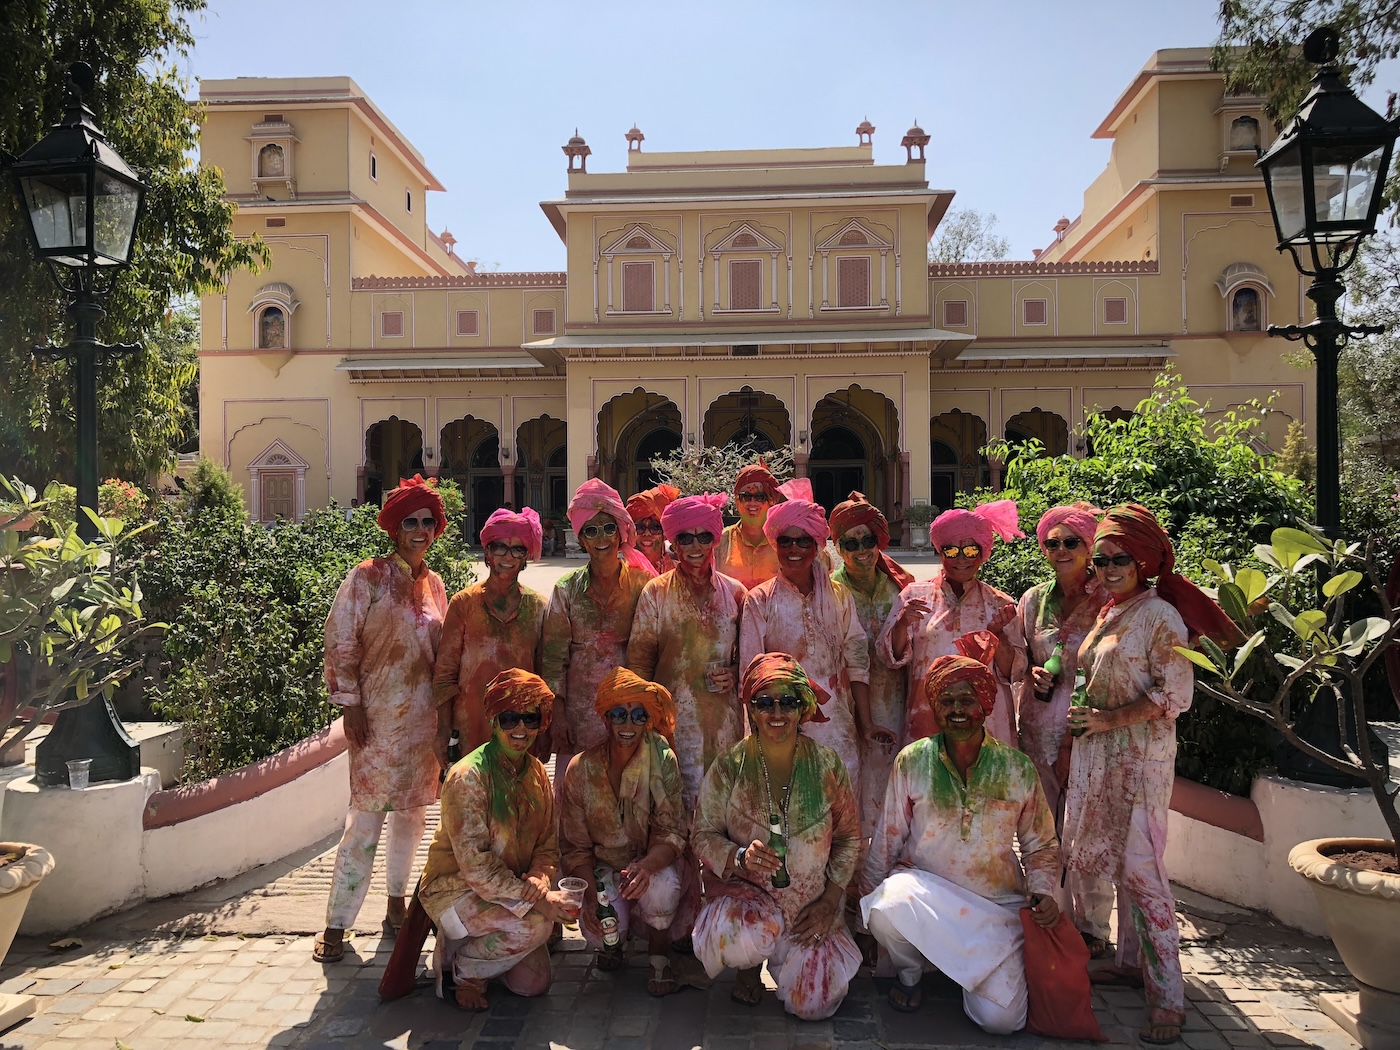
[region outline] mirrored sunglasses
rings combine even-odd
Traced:
[[[639,707],[630,709],[620,705],[606,712],[606,718],[612,725],[621,725],[629,721],[635,725],[646,725],[649,720],[649,712],[643,707]]]
[[[663,528],[659,522],[645,522],[636,524],[635,528],[638,533],[653,534],[663,534]]]
[[[678,534],[674,541],[677,546],[689,546],[697,544],[704,546],[712,545],[715,540],[714,533],[707,531],[700,532],[683,532]]]
[[[815,546],[816,542],[810,535],[797,536],[799,537],[781,536],[777,538],[777,546],[782,549],[789,549],[795,546],[803,550],[809,549]]]
[[[758,711],[767,712],[772,711],[776,705],[786,712],[793,712],[802,707],[802,700],[794,694],[783,694],[776,698],[767,696],[755,696],[750,701],[750,705]]]
[[[593,539],[600,536],[609,537],[616,535],[619,527],[614,523],[610,522],[602,525],[589,525],[580,530],[580,536],[585,539]]]
[[[1080,547],[1084,541],[1079,537],[1073,536],[1062,539],[1056,538],[1049,538],[1044,543],[1044,548],[1048,551],[1058,551],[1063,545],[1063,549],[1072,551]]]
[[[843,538],[840,542],[841,549],[848,552],[853,552],[859,550],[869,550],[875,548],[878,544],[878,540],[876,536],[872,535],[868,535],[860,538]]]
[[[526,558],[529,549],[521,545],[508,545],[503,542],[493,542],[487,545],[487,550],[496,557],[503,557],[507,555],[519,559]]]
[[[436,520],[431,516],[419,518],[417,517],[407,517],[401,520],[399,527],[410,532],[421,528],[432,531],[436,529]]]
[[[982,553],[982,548],[980,544],[968,544],[961,547],[952,545],[943,546],[939,548],[942,556],[950,559],[959,557],[970,558],[980,557]]]
[[[1092,557],[1092,563],[1097,568],[1105,568],[1111,565],[1122,568],[1134,564],[1135,560],[1131,554],[1125,553],[1120,553],[1112,556],[1097,554]]]
[[[770,493],[765,490],[757,490],[738,493],[736,497],[739,502],[751,502],[764,503],[771,502],[773,497]]]
[[[527,729],[539,729],[542,723],[542,714],[538,709],[533,711],[521,712],[509,711],[500,713],[496,717],[496,722],[502,729],[511,730],[522,724]]]

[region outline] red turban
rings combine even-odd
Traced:
[[[708,531],[718,537],[723,529],[722,509],[730,501],[727,494],[702,494],[679,499],[667,506],[661,516],[661,522],[666,538],[673,543],[680,533],[693,531]]]
[[[663,484],[632,495],[626,502],[626,509],[635,524],[650,518],[655,518],[659,521],[666,507],[680,496],[680,490],[673,485]]]
[[[963,544],[970,539],[982,548],[981,564],[989,559],[995,535],[1007,541],[1022,537],[1024,533],[1019,528],[1017,506],[1014,500],[1006,499],[983,504],[971,511],[959,508],[947,510],[938,516],[930,525],[930,539],[935,548]]]
[[[656,571],[644,554],[635,549],[635,525],[618,492],[596,477],[586,481],[576,490],[567,510],[567,515],[572,529],[578,534],[594,514],[602,512],[612,517],[618,528],[620,554],[627,563],[646,572],[650,576],[657,576]]]
[[[803,704],[800,722],[825,722],[829,720],[821,710],[820,705],[830,699],[830,694],[820,684],[812,683],[798,661],[787,653],[757,653],[752,659],[741,681],[740,693],[742,703],[747,706],[755,694],[765,686],[774,682],[782,682],[791,685]]]
[[[735,489],[736,493],[755,485],[761,485],[775,498],[781,495],[776,477],[770,471],[761,458],[758,463],[748,465],[740,469],[736,478]]]
[[[1043,548],[1049,532],[1057,526],[1065,526],[1084,541],[1086,545],[1092,546],[1101,510],[1084,501],[1079,501],[1071,505],[1064,505],[1051,508],[1040,519],[1036,527],[1037,540]]]
[[[931,706],[935,705],[940,696],[951,687],[962,682],[972,682],[977,700],[985,715],[991,715],[997,701],[998,683],[991,667],[998,643],[997,636],[989,631],[981,630],[959,637],[954,643],[962,655],[947,655],[939,657],[932,662],[925,678],[925,692]]]
[[[770,545],[777,548],[777,537],[789,528],[797,527],[815,540],[819,546],[827,540],[829,531],[825,515],[820,505],[803,500],[787,500],[770,510],[763,525],[763,531]]]
[[[416,475],[411,479],[401,480],[399,486],[390,492],[384,500],[376,522],[392,538],[396,538],[402,520],[414,512],[423,509],[431,510],[437,526],[433,538],[441,537],[447,526],[447,522],[443,500],[436,490],[436,480],[427,481],[420,475]]]
[[[602,718],[614,707],[639,704],[649,713],[648,726],[674,745],[675,705],[670,691],[660,684],[647,681],[625,667],[618,666],[604,678],[599,685],[595,702],[595,712]]]
[[[510,711],[527,712],[537,708],[541,715],[541,734],[548,730],[552,715],[554,697],[544,680],[535,674],[518,668],[512,668],[499,673],[489,683],[483,701],[484,713],[488,722],[493,721],[501,713]]]
[[[513,537],[523,537],[526,541],[528,560],[539,560],[542,552],[542,524],[536,511],[527,507],[516,513],[504,508],[497,509],[489,517],[480,532],[480,540],[483,547],[499,540],[503,541]]]
[[[884,515],[859,492],[852,490],[847,500],[837,505],[832,511],[829,521],[831,535],[838,543],[845,533],[862,525],[868,526],[877,540],[877,549],[882,552],[876,566],[892,579],[901,590],[914,581],[914,577],[884,552],[890,543],[888,524]]]
[[[1243,633],[1218,604],[1187,578],[1175,573],[1174,547],[1152,511],[1138,504],[1127,504],[1109,509],[1095,532],[1095,542],[1108,539],[1133,556],[1139,567],[1139,574],[1143,583],[1157,577],[1157,594],[1179,612],[1191,636],[1205,635],[1221,645],[1234,646],[1243,641]]]

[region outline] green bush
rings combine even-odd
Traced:
[[[217,498],[205,501],[199,513],[184,514],[169,506],[160,506],[139,566],[151,617],[169,623],[151,686],[156,716],[184,724],[187,780],[212,776],[269,755],[325,727],[336,715],[326,700],[323,676],[323,626],[336,591],[350,568],[365,558],[388,553],[391,543],[374,522],[378,507],[360,507],[348,517],[337,507],[313,511],[301,523],[279,522],[269,527],[249,522],[241,504]],[[449,596],[472,580],[471,559],[456,530],[451,530],[429,550],[428,564],[442,575]]]
[[[207,457],[201,457],[193,471],[182,501],[186,509],[193,513],[201,514],[207,512],[239,518],[246,520],[248,516],[243,502],[241,486],[236,484],[227,470]]]

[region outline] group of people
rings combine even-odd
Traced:
[[[341,585],[326,625],[326,679],[350,748],[351,801],[316,959],[336,961],[366,894],[385,815],[389,816],[387,926],[403,925],[426,806],[441,795],[441,818],[416,895],[438,932],[434,961],[441,996],[478,1010],[492,978],[519,995],[541,994],[551,983],[550,939],[576,919],[604,971],[624,967],[630,938],[646,941],[648,991],[660,996],[677,988],[672,952],[691,949],[712,977],[735,967],[734,1000],[758,1003],[765,962],[784,1008],[802,1019],[831,1016],[861,964],[884,952],[897,977],[888,995],[894,1009],[918,1010],[922,973],[935,967],[963,987],[965,1012],[988,1032],[1013,1033],[1027,1022],[1020,908],[1042,927],[1072,921],[1095,957],[1109,951],[1109,917],[1117,894],[1116,959],[1096,979],[1146,987],[1148,1042],[1179,1039],[1184,1007],[1173,900],[1163,863],[1175,744],[1174,720],[1192,701],[1192,665],[1175,650],[1200,633],[1228,645],[1238,634],[1217,604],[1175,572],[1171,540],[1145,507],[1056,506],[1040,519],[1035,534],[1053,575],[1016,600],[977,578],[996,541],[1022,537],[1012,500],[944,512],[930,527],[942,564],[921,583],[890,557],[887,519],[858,492],[825,515],[804,480],[781,485],[761,462],[741,471],[732,497],[740,520],[722,525],[730,493],[684,496],[664,485],[624,500],[596,478],[578,487],[567,514],[589,561],[562,577],[548,598],[519,584],[521,569],[541,552],[541,521],[532,509],[495,511],[481,531],[486,577],[449,599],[423,557],[446,524],[439,495],[419,477],[387,495],[378,518],[395,552],[357,565]],[[586,883],[581,907],[562,879]]]

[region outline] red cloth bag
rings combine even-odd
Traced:
[[[1106,1041],[1091,1007],[1091,987],[1088,975],[1089,952],[1079,932],[1064,915],[1052,928],[1036,925],[1030,908],[1021,908],[1020,915],[1024,936],[1024,959],[1029,1001],[1026,1031],[1047,1037]]]
[[[377,991],[382,1001],[390,1001],[408,995],[416,988],[418,967],[422,950],[428,936],[433,930],[433,925],[421,903],[415,890],[403,925],[396,938],[394,948]]]

